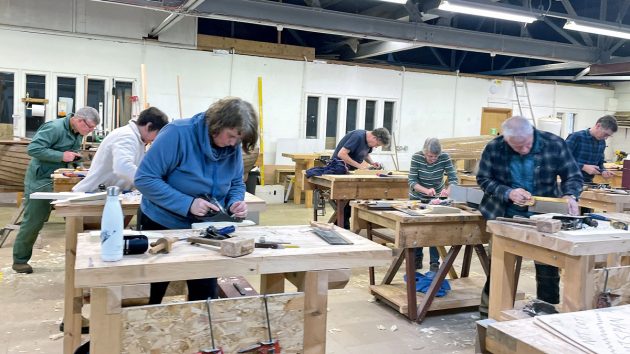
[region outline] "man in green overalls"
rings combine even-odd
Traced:
[[[33,246],[44,223],[49,217],[51,210],[50,200],[30,200],[30,194],[36,192],[53,192],[51,175],[56,169],[65,167],[69,164],[82,156],[78,152],[84,136],[92,132],[100,121],[100,116],[97,110],[91,107],[83,107],[77,111],[73,117],[68,117],[47,122],[41,126],[28,146],[28,153],[32,158],[26,172],[24,183],[24,191],[25,199],[23,219],[13,247],[13,270],[19,273],[32,273],[33,269],[28,263],[32,255]]]

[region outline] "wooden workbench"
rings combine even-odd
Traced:
[[[336,220],[338,225],[344,226],[344,208],[351,200],[368,199],[408,199],[409,188],[408,185],[408,177],[405,175],[394,175],[386,177],[381,177],[374,175],[329,175],[315,176],[304,180],[304,190],[324,189],[328,189],[330,194],[330,199],[336,201],[336,209],[329,222]],[[317,220],[317,214],[314,209],[314,220]]]
[[[627,340],[630,309],[630,305],[571,313],[548,315],[511,321],[491,323],[488,327],[485,342],[487,350],[492,353],[513,353],[517,354],[554,353],[617,353],[628,352]],[[546,325],[551,324],[553,329]]]
[[[121,286],[142,283],[241,275],[262,275],[263,293],[284,292],[282,276],[280,283],[270,287],[268,279],[286,272],[306,272],[304,288],[304,353],[325,353],[327,308],[328,270],[385,265],[391,261],[391,249],[377,244],[343,229],[337,228],[338,232],[355,244],[335,246],[326,243],[313,234],[308,226],[243,227],[236,232],[239,237],[254,238],[265,236],[268,241],[280,240],[292,242],[300,248],[272,249],[255,249],[252,254],[236,258],[222,257],[215,250],[202,246],[194,246],[184,242],[175,243],[171,253],[156,256],[149,254],[126,256],[119,262],[103,262],[100,258],[100,241],[98,237],[81,235],[78,239],[75,286],[79,288],[92,288],[90,315],[90,333],[91,341],[90,354],[117,353],[121,351],[121,301],[119,296]],[[174,230],[161,233],[181,236],[191,234],[192,230]]]
[[[490,235],[485,232],[485,221],[479,212],[466,208],[459,213],[418,216],[411,216],[399,211],[370,210],[365,203],[351,202],[353,210],[352,231],[367,229],[367,238],[372,240],[373,236],[393,242],[397,248],[396,256],[380,285],[375,285],[374,270],[370,269],[370,285],[371,293],[412,320],[422,322],[428,311],[479,306],[481,290],[486,278],[468,278],[473,247],[474,248],[487,275],[488,268],[488,258],[482,244],[487,243]],[[415,249],[429,246],[451,246],[436,275],[426,295],[416,292],[415,270]],[[449,280],[453,290],[440,299],[435,297],[441,283],[450,269],[462,246],[466,246],[463,265],[461,272],[461,278]],[[405,258],[407,280],[406,284],[392,284],[393,279]],[[384,228],[393,231],[393,239],[381,232],[373,229]]]
[[[613,188],[618,188],[622,187],[622,179],[623,171],[621,170],[613,170],[609,169],[609,171],[613,173],[613,177],[609,178],[604,178],[600,175],[594,175],[593,178],[593,183],[604,184],[609,184]]]
[[[561,272],[563,288],[560,307],[561,312],[569,312],[585,310],[594,308],[596,297],[601,291],[605,274],[604,269],[595,269],[595,255],[623,254],[630,251],[630,232],[608,228],[599,229],[588,229],[572,231],[563,231],[553,234],[539,233],[536,229],[499,221],[488,221],[487,225],[488,231],[492,233],[492,251],[489,314],[490,318],[500,321],[512,319],[502,312],[514,308],[514,295],[518,282],[518,273],[517,264],[522,257],[561,268]],[[609,282],[607,287],[613,291],[627,292],[624,288],[630,275],[630,267],[626,266],[609,268]]]
[[[101,217],[104,206],[104,200],[87,203],[59,203],[54,206],[56,216],[66,218],[65,232],[66,236],[65,253],[65,288],[64,311],[64,354],[72,354],[79,345],[81,340],[81,309],[83,305],[83,298],[82,289],[74,287],[75,274],[74,270],[77,245],[77,234],[83,231],[84,217]],[[122,198],[121,203],[124,216],[136,215],[141,201],[141,196],[137,195],[132,198]],[[247,192],[245,200],[249,210],[257,209],[256,215],[267,206],[263,200]],[[48,193],[32,193],[38,199],[55,199]]]
[[[588,190],[582,192],[579,199],[578,204],[582,207],[592,208],[596,211],[613,212],[619,212],[630,211],[630,194],[625,195],[619,194],[608,193],[601,191]]]
[[[63,171],[56,170],[51,176],[53,183],[53,192],[71,192],[73,187],[85,178],[83,177],[68,177],[63,175]],[[86,170],[78,172],[85,175],[89,172]],[[60,169],[69,171],[74,172],[74,169]]]
[[[322,157],[330,157],[332,154],[328,152],[322,152],[320,153],[282,153],[283,157],[291,158],[295,164],[295,179],[293,187],[293,197],[295,205],[301,204],[301,192],[304,191],[305,195],[305,207],[308,208],[312,207],[313,198],[313,194],[312,190],[304,190],[302,186],[303,186],[304,173],[303,172],[315,166],[315,160],[316,160]]]

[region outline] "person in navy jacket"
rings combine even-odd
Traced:
[[[247,217],[247,206],[244,201],[245,187],[243,180],[243,170],[242,151],[251,151],[256,145],[258,138],[257,114],[251,104],[239,98],[228,97],[213,103],[205,113],[199,113],[191,118],[176,120],[164,127],[142,161],[135,175],[135,186],[143,195],[138,217],[141,230],[190,229],[191,224],[200,221],[196,218],[204,216],[211,210],[219,211],[217,207],[200,196],[207,195],[214,197],[233,217],[242,218]],[[216,279],[197,279],[188,281],[189,300],[202,300],[217,297],[217,286]],[[168,282],[151,284],[150,304],[160,304],[169,283]]]

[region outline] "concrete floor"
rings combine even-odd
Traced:
[[[343,289],[329,291],[327,353],[357,354],[362,353],[474,353],[475,331],[475,321],[479,319],[478,314],[474,309],[452,313],[431,314],[420,324],[412,323],[393,309],[379,302],[375,302],[368,289],[367,269],[354,269],[350,283]],[[64,243],[64,219],[55,217],[54,212],[49,221],[44,227],[36,244],[31,264],[36,272],[29,275],[16,274],[11,268],[12,263],[11,248],[15,236],[14,232],[0,251],[0,353],[62,353],[62,335],[57,329],[63,315]],[[269,206],[261,215],[261,225],[307,224],[312,216],[312,210],[289,203]],[[535,289],[532,262],[525,261],[518,290],[524,291],[530,296]],[[1,206],[0,211],[0,225],[6,225],[15,211],[15,206]],[[474,257],[471,275],[482,274],[478,261]],[[461,262],[461,255],[455,262],[458,269]],[[377,273],[384,273],[386,269],[377,269]],[[291,290],[291,285],[287,283],[287,290]]]

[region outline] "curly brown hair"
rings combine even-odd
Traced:
[[[224,129],[237,129],[241,135],[242,147],[245,152],[249,153],[255,148],[258,138],[258,117],[256,112],[251,104],[237,97],[226,97],[212,104],[205,113],[205,118],[209,131],[211,137],[218,134]]]

